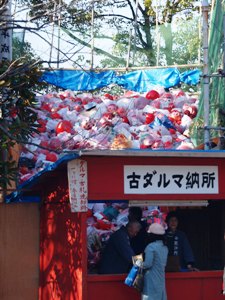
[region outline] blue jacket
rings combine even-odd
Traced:
[[[167,238],[167,244],[169,251],[169,256],[179,256],[180,263],[181,269],[185,269],[187,268],[187,264],[193,264],[195,260],[193,254],[192,249],[186,235],[183,231],[177,230],[174,233],[168,230],[166,234]]]
[[[144,270],[145,268],[144,283],[144,288],[142,294],[142,300],[165,300],[167,299],[165,283],[165,269],[167,261],[168,250],[167,246],[165,246],[163,242],[159,240],[151,243],[146,247],[144,252],[145,254],[145,259],[143,265]]]
[[[123,225],[119,230],[112,234],[107,244],[106,245],[101,258],[100,262],[99,273],[104,274],[118,274],[127,273],[132,263],[132,258],[135,254],[130,244],[130,240],[128,235],[127,230]]]

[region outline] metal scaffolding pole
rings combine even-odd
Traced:
[[[90,65],[90,69],[92,70],[94,66],[94,8],[95,4],[94,0],[92,0],[92,4],[91,19],[91,54]]]
[[[210,139],[209,120],[209,78],[208,57],[208,17],[209,7],[208,0],[203,0],[202,3],[203,26],[203,91],[204,111],[204,149],[209,151],[210,147],[210,142],[209,144]]]
[[[183,64],[181,65],[177,64],[173,64],[175,65],[161,66],[147,66],[135,67],[131,67],[127,68],[127,67],[107,68],[94,68],[94,71],[98,71],[97,72],[101,71],[105,71],[112,70],[120,72],[130,71],[139,70],[147,70],[171,68],[194,68],[203,67],[203,64]],[[91,69],[89,68],[58,68],[61,70],[78,70],[87,71]],[[41,70],[58,70],[58,69],[53,67],[51,68],[44,68]],[[220,75],[216,75],[214,76],[218,76]]]
[[[137,33],[137,28],[138,24],[137,26],[138,14],[138,10],[139,0],[136,0],[135,11],[134,27],[134,41],[133,56],[133,65],[135,65],[135,59],[137,47],[136,43]]]
[[[127,56],[126,69],[128,69],[130,65],[130,58],[131,46],[132,32],[132,28],[130,28],[129,34],[128,49]]]
[[[223,17],[223,74],[225,74],[225,14]]]
[[[57,49],[58,47],[57,52],[57,68],[59,68],[60,62],[60,50],[61,34],[61,14],[62,4],[62,0],[59,0],[58,6],[58,10],[57,14],[58,18],[58,45]]]

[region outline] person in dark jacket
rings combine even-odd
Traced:
[[[195,271],[194,265],[195,261],[192,249],[187,237],[185,233],[184,232],[177,229],[178,225],[178,218],[176,212],[172,212],[168,214],[167,219],[168,229],[166,233],[167,246],[169,250],[168,257],[172,257],[177,256],[179,257],[179,261],[180,269],[183,270]]]
[[[132,258],[135,254],[130,244],[130,238],[135,237],[141,228],[140,222],[134,221],[130,221],[127,225],[122,227],[111,235],[109,240],[106,245],[104,250],[100,261],[99,272],[101,274],[120,274],[127,273],[132,263]]]
[[[142,211],[141,207],[130,207],[129,209],[128,220],[131,221],[137,221],[141,224],[141,228],[137,235],[130,240],[131,246],[134,251],[136,255],[143,253],[146,246],[147,240],[147,224],[146,222],[142,220]]]

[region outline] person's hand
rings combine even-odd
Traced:
[[[140,260],[136,260],[135,265],[139,267],[143,266],[142,265],[142,261]]]
[[[187,267],[188,270],[191,271],[198,271],[200,270],[194,267],[190,264],[188,264]]]

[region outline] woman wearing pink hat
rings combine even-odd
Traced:
[[[148,233],[148,244],[145,249],[144,254],[145,259],[142,266],[144,270],[144,286],[142,294],[142,300],[165,300],[167,299],[165,283],[165,269],[167,261],[168,249],[165,243],[165,228],[160,223],[154,223],[149,226]]]

